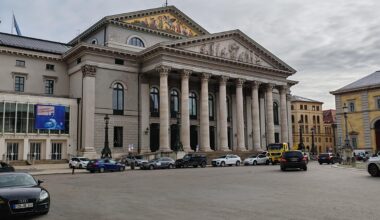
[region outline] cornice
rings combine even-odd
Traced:
[[[6,47],[2,46],[0,48],[0,53],[6,53],[18,56],[22,56],[31,57],[39,59],[45,59],[49,60],[62,61],[62,55],[51,55],[45,54],[41,52],[40,53],[31,51],[26,49],[18,49],[10,47]]]
[[[109,47],[91,44],[85,43],[83,42],[81,43],[70,49],[70,50],[63,54],[62,58],[64,59],[68,59],[69,58],[77,52],[80,51],[84,50],[88,50],[97,52],[101,52],[110,53],[118,55],[134,57],[137,57],[137,53],[135,52]]]

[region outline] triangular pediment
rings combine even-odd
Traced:
[[[180,35],[187,38],[192,37],[200,36],[209,33],[195,22],[175,7],[171,6],[158,8],[140,11],[112,16],[108,18],[124,23],[139,26],[145,28],[154,30],[167,32],[171,34]]]
[[[258,65],[275,69],[283,70],[295,73],[295,70],[257,43],[238,30],[234,31],[225,32],[201,36],[190,39],[179,40],[165,44],[168,46],[193,52],[202,54],[240,62],[254,65]]]

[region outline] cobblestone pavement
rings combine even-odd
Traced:
[[[57,175],[36,176],[45,181],[44,186],[50,191],[52,198],[51,212],[47,215],[31,218],[40,220],[49,219],[55,220],[72,219],[113,220],[126,219],[130,220],[149,219],[167,220],[176,219],[184,220],[191,219],[223,220],[232,219],[282,219],[322,219],[326,220],[345,219],[378,219],[380,199],[380,178],[372,178],[364,170],[356,169],[341,169],[328,165],[320,165],[315,162],[310,162],[308,171],[293,171],[281,172],[279,166],[257,166],[241,167],[180,169],[147,171],[137,170],[131,171],[99,174]]]

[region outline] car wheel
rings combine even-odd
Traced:
[[[149,168],[150,170],[154,170],[154,166],[152,165],[150,165]]]
[[[322,162],[319,162],[320,165],[322,165]]]
[[[169,169],[172,169],[173,167],[172,163],[171,165],[170,163],[168,166]]]
[[[201,165],[202,168],[205,168],[206,166],[206,162],[202,162]]]
[[[49,210],[47,211],[41,212],[40,215],[44,215],[48,214]]]
[[[222,167],[226,166],[225,165],[225,162],[223,160],[220,165]]]
[[[257,165],[257,161],[254,161],[253,164],[254,166]]]
[[[193,168],[197,168],[199,166],[197,165],[193,165]]]
[[[285,171],[287,169],[285,167],[281,166],[281,171]]]
[[[121,172],[124,170],[123,167],[120,167],[119,170]]]
[[[269,165],[269,160],[267,160],[265,164],[268,165]]]
[[[374,164],[370,164],[368,167],[368,171],[371,176],[376,177],[380,175],[378,167]]]
[[[82,169],[83,167],[81,163],[79,166],[79,169]]]
[[[235,165],[238,166],[240,166],[240,161],[237,161]]]
[[[307,167],[306,164],[303,168],[304,171],[307,171]]]
[[[92,170],[91,169],[90,173],[94,173],[96,171]]]
[[[99,170],[100,173],[103,173],[104,171],[104,167],[101,167]]]

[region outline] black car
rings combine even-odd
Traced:
[[[11,172],[7,173],[0,173],[0,216],[8,217],[12,216],[34,214],[46,214],[49,212],[50,204],[50,195],[48,191],[40,185],[43,182],[39,180],[37,182],[30,174],[24,173],[20,173]]]
[[[199,166],[203,168],[206,167],[207,163],[207,158],[205,155],[195,154],[187,154],[181,159],[179,159],[175,161],[175,164],[176,168],[193,167],[195,168]]]
[[[296,168],[303,169],[305,172],[307,169],[307,163],[306,159],[301,151],[287,151],[283,153],[281,158],[280,161],[280,166],[282,171],[284,171],[288,168]]]
[[[332,164],[339,163],[341,162],[341,158],[339,158],[332,153],[322,153],[318,155],[318,160],[319,164],[327,163],[328,164]]]
[[[8,164],[4,162],[0,162],[0,172],[13,172],[15,171],[14,167],[9,164]]]

